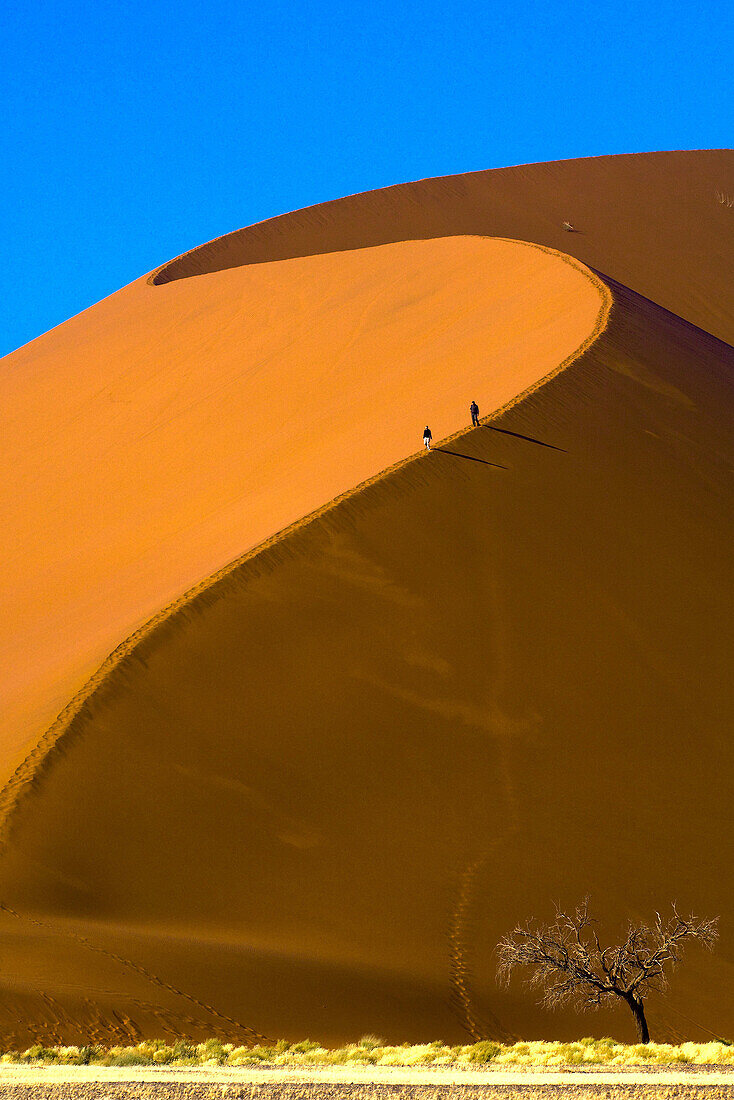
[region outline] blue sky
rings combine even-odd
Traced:
[[[347,194],[417,178],[541,160],[656,149],[730,146],[734,129],[734,26],[730,6],[711,3],[535,3],[519,4],[329,0],[300,3],[205,0],[168,1],[5,0],[0,41],[0,195],[4,217],[0,296],[0,355],[19,346],[166,260],[210,238],[278,213]]]

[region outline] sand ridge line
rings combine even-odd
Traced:
[[[11,776],[0,793],[0,844],[7,843],[12,833],[11,821],[21,802],[48,766],[54,754],[62,751],[76,719],[80,717],[86,705],[114,671],[159,627],[184,610],[195,606],[197,599],[205,595],[210,598],[217,586],[295,533],[317,522],[340,506],[374,485],[386,481],[410,464],[426,456],[422,449],[386,468],[269,537],[192,587],[165,607],[120,643],[105,659],[96,672],[70,701]],[[570,255],[542,244],[499,237],[494,239],[525,246],[555,257],[584,276],[598,292],[601,302],[594,327],[578,348],[547,374],[487,416],[481,419],[480,424],[488,424],[507,413],[583,356],[607,327],[613,299],[611,290],[599,275]],[[469,425],[441,440],[435,447],[442,447],[467,435],[473,428]]]

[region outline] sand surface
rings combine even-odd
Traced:
[[[561,244],[593,251],[602,284],[579,265],[522,243],[454,237],[398,243],[370,240],[351,252],[329,251],[356,199],[292,217],[294,242],[311,226],[311,252],[227,267],[249,231],[213,245],[221,270],[162,283],[138,282],[3,362],[18,422],[11,439],[23,488],[5,498],[10,532],[3,691],[12,708],[2,731],[8,773],[29,743],[39,745],[3,792],[0,928],[7,944],[0,1026],[5,1042],[134,1041],[141,1035],[353,1039],[368,1031],[395,1040],[578,1036],[579,1032],[633,1037],[623,1013],[545,1015],[519,988],[497,991],[491,947],[515,921],[591,891],[610,931],[627,916],[642,916],[673,899],[706,915],[734,910],[730,653],[734,628],[731,579],[734,350],[723,342],[731,284],[721,277],[725,231],[703,257],[682,247],[699,221],[702,240],[714,240],[707,191],[728,153],[633,158],[635,195],[661,194],[679,165],[678,232],[646,239],[620,180],[627,157],[575,163],[576,192],[617,213],[590,241],[568,232]],[[675,978],[668,1002],[649,1005],[655,1038],[733,1033],[734,934],[724,919],[716,956],[694,956]],[[485,413],[510,401],[571,359],[573,363],[488,424],[404,465],[427,418],[437,439],[461,427],[472,395]],[[43,739],[43,728],[125,634],[199,580],[202,589],[125,648]],[[206,576],[281,527],[396,462],[398,467],[207,583]],[[451,205],[462,185],[439,180],[429,202],[424,184],[361,197],[366,215],[413,194],[417,210]],[[559,200],[558,166],[534,166],[534,187],[547,175],[546,207]],[[512,218],[532,209],[519,168]],[[622,268],[632,289],[608,277]]]

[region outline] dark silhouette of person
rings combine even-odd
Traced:
[[[424,446],[425,446],[427,450],[431,449],[432,434],[430,429],[427,425],[424,430],[423,437]]]
[[[470,409],[472,420],[472,426],[479,426],[479,408],[475,400],[471,402]]]

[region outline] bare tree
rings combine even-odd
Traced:
[[[497,975],[501,984],[507,985],[515,967],[530,969],[524,984],[543,991],[541,1002],[548,1009],[571,1003],[578,1011],[592,1010],[615,998],[623,1000],[632,1011],[640,1042],[650,1042],[643,1002],[648,992],[664,990],[668,984],[668,973],[680,960],[688,940],[696,940],[711,950],[718,936],[718,917],[708,920],[681,916],[674,902],[671,916],[664,920],[658,912],[651,924],[629,924],[624,941],[617,946],[602,947],[595,926],[599,923],[590,916],[588,896],[571,914],[556,907],[555,923],[545,924],[532,918],[524,925],[519,925],[499,942]]]

